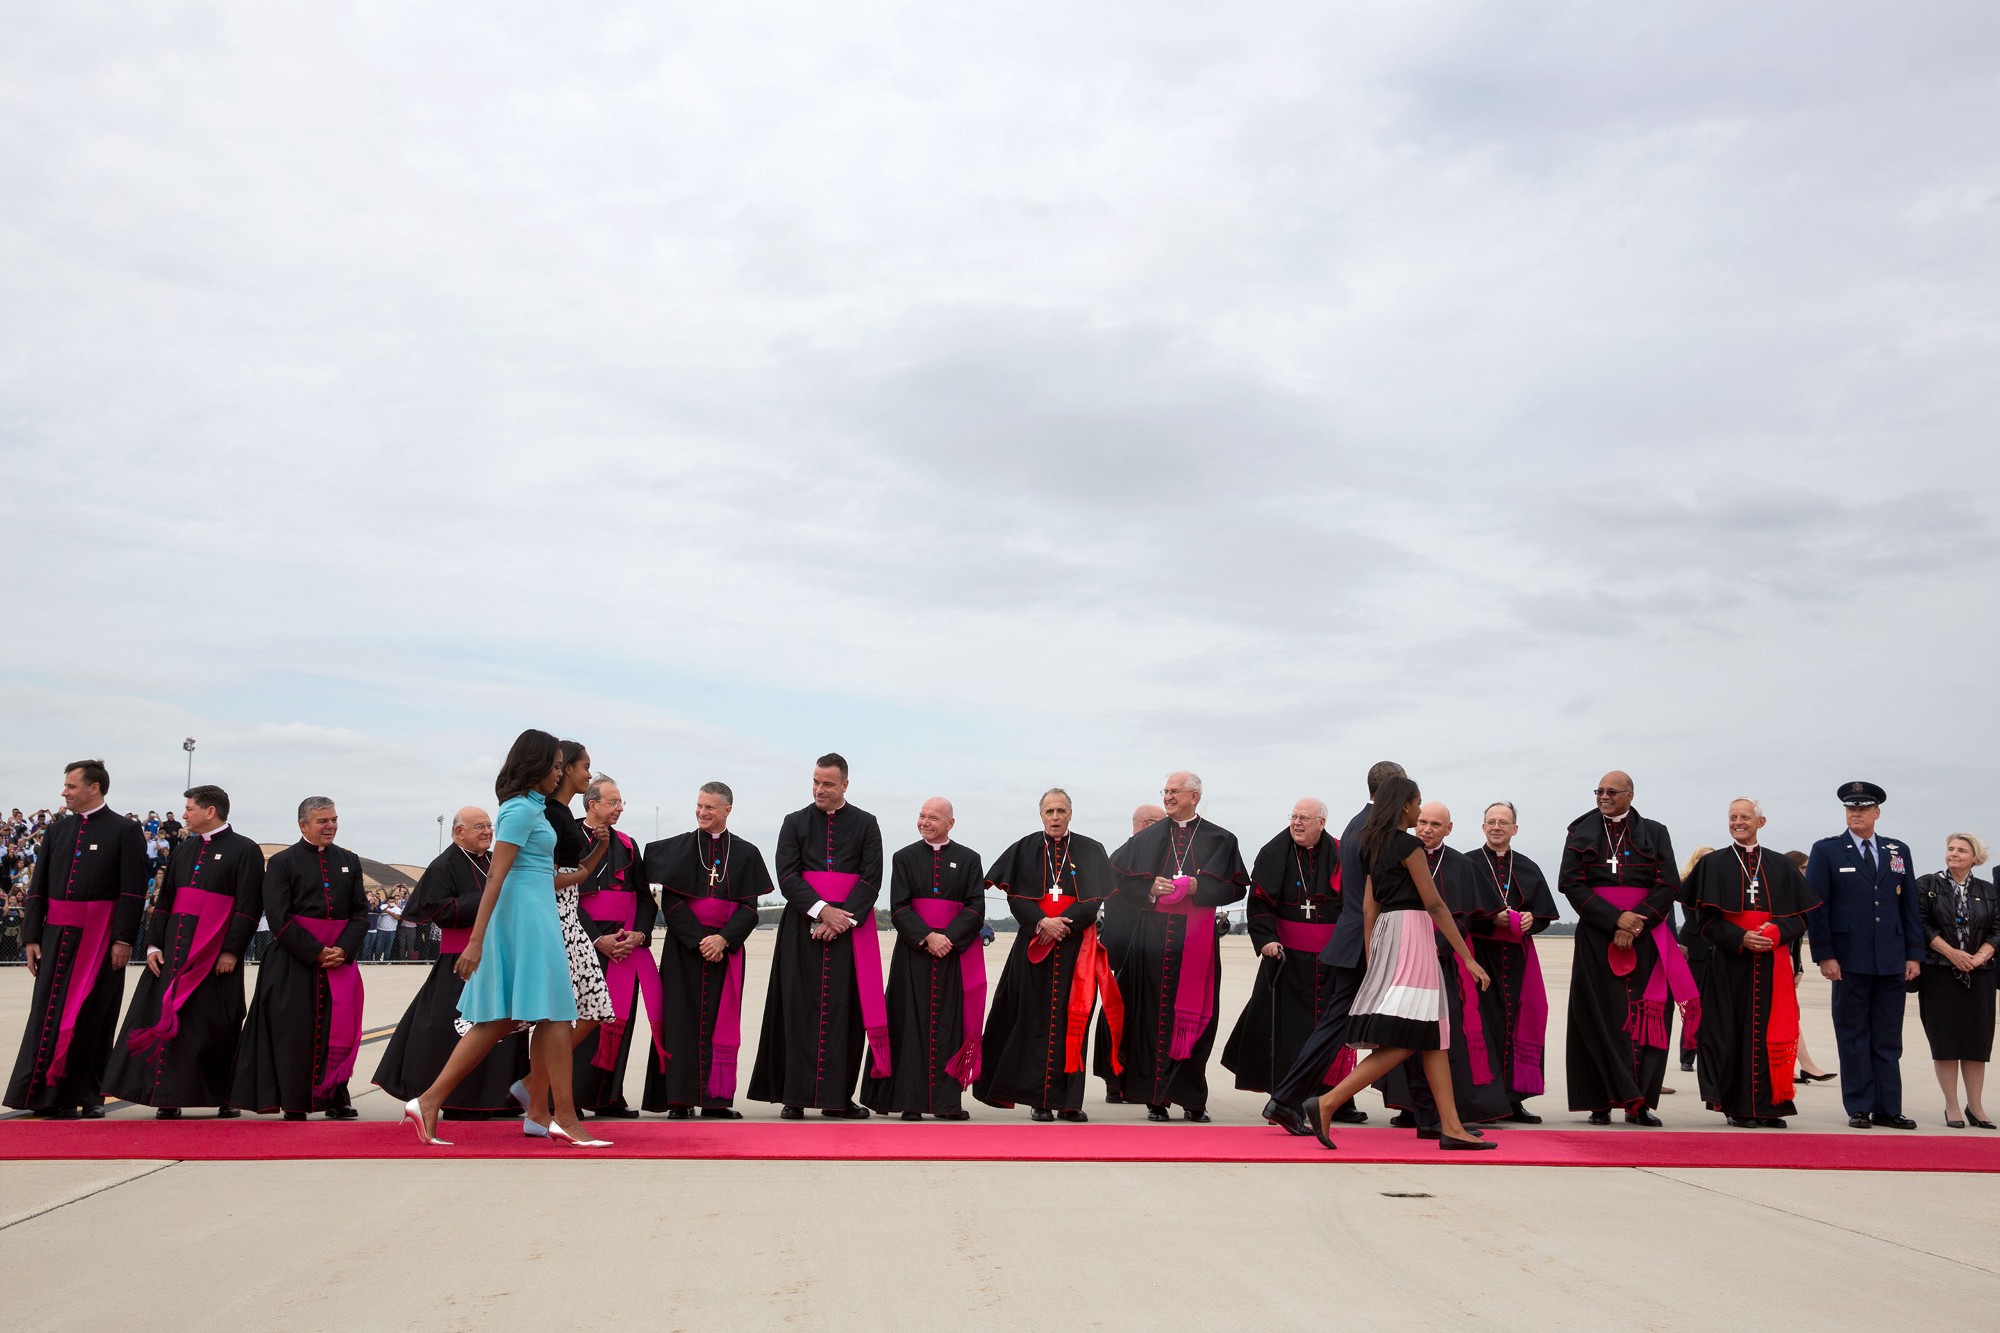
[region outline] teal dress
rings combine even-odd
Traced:
[[[460,993],[459,1012],[466,1022],[576,1020],[577,1010],[553,883],[555,835],[546,816],[544,799],[537,792],[512,797],[500,806],[494,839],[518,847],[483,937],[481,962]]]

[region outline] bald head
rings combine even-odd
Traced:
[[[1598,810],[1608,818],[1622,818],[1630,809],[1633,802],[1634,783],[1627,773],[1615,770],[1605,773],[1599,783],[1595,794]]]
[[[1142,804],[1134,810],[1132,818],[1132,833],[1135,834],[1166,818],[1166,812],[1162,807],[1150,804]]]
[[[478,807],[467,806],[457,811],[453,818],[451,835],[453,843],[467,852],[477,854],[490,849],[494,836],[491,820],[486,811]]]
[[[1447,806],[1439,802],[1428,802],[1421,806],[1414,829],[1415,834],[1428,850],[1435,850],[1441,846],[1452,830],[1451,814]]]
[[[1301,847],[1316,847],[1324,830],[1329,812],[1325,802],[1313,797],[1303,797],[1295,803],[1289,821],[1289,832],[1294,842]]]
[[[950,832],[955,823],[955,819],[951,802],[943,797],[934,797],[925,801],[921,807],[917,822],[919,834],[927,843],[940,844],[948,841]]]

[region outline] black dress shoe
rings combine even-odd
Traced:
[[[1506,1119],[1511,1122],[1526,1124],[1539,1124],[1544,1120],[1540,1115],[1527,1111],[1523,1105],[1517,1102],[1512,1104],[1510,1112]]]
[[[781,1108],[780,1118],[786,1120],[801,1120],[804,1116],[803,1108],[799,1106],[786,1105]]]
[[[1964,1112],[1965,1118],[1970,1125],[1976,1128],[1990,1130],[1996,1128],[1995,1122],[1976,1116],[1967,1108]]]
[[[1121,1093],[1114,1089],[1107,1087],[1105,1095],[1105,1100],[1107,1104],[1124,1104],[1126,1100]]]
[[[1848,1122],[1850,1128],[1859,1129],[1870,1129],[1874,1123],[1867,1115],[1855,1115],[1849,1117]]]
[[[1760,1127],[1782,1129],[1788,1127],[1788,1122],[1782,1117],[1770,1117],[1768,1118],[1760,1118],[1757,1123]]]
[[[937,1120],[955,1122],[966,1121],[970,1119],[969,1112],[961,1109],[934,1113]]]
[[[727,1120],[740,1120],[744,1118],[743,1113],[732,1108],[724,1107],[702,1108],[698,1115],[704,1119]]]
[[[106,1113],[103,1104],[82,1106],[78,1112],[79,1117],[85,1119],[103,1119]]]
[[[1795,1077],[1795,1081],[1799,1083],[1809,1083],[1830,1081],[1837,1077],[1837,1073],[1832,1072],[1813,1074],[1800,1070]]]
[[[1470,1139],[1442,1138],[1438,1145],[1442,1151],[1472,1151],[1497,1149],[1497,1143],[1480,1138]]]
[[[1048,1108],[1034,1107],[1031,1111],[1031,1120],[1035,1122],[1053,1122],[1056,1117],[1054,1112]]]
[[[1590,1113],[1588,1117],[1588,1124],[1596,1126],[1608,1126],[1610,1122],[1609,1110],[1598,1110]]]
[[[1188,1122],[1199,1123],[1211,1123],[1211,1118],[1204,1108],[1183,1108],[1183,1119]]]
[[[1262,1110],[1262,1117],[1266,1122],[1279,1127],[1289,1134],[1296,1136],[1306,1136],[1311,1132],[1305,1125],[1301,1114],[1297,1109],[1279,1102],[1274,1098],[1267,1100]]]
[[[1389,1122],[1390,1127],[1400,1129],[1410,1129],[1418,1127],[1414,1113],[1406,1108],[1395,1113]]]
[[[324,1114],[326,1120],[343,1121],[356,1119],[360,1116],[358,1110],[351,1105],[337,1105],[328,1109]]]
[[[1918,1126],[1914,1120],[1901,1114],[1890,1114],[1876,1113],[1871,1118],[1873,1123],[1880,1126],[1908,1130],[1915,1130]]]
[[[1065,1109],[1057,1113],[1057,1117],[1061,1120],[1072,1123],[1086,1123],[1088,1119],[1087,1113],[1080,1109]]]
[[[917,1122],[921,1121],[923,1117],[923,1113],[916,1111],[906,1111],[901,1114],[901,1120],[908,1122]]]
[[[843,1107],[821,1109],[822,1116],[828,1118],[860,1121],[870,1118],[871,1113],[868,1108],[851,1103]]]
[[[46,1118],[66,1120],[73,1120],[80,1117],[80,1109],[76,1107],[55,1107],[44,1113]]]
[[[1626,1112],[1624,1118],[1626,1123],[1654,1128],[1663,1127],[1663,1121],[1653,1112],[1649,1109],[1642,1109],[1637,1112]]]
[[[304,1122],[307,1118],[307,1113],[302,1111],[285,1111],[283,1114],[283,1119],[288,1122]]]
[[[1695,1067],[1694,1062],[1691,1058],[1683,1057],[1679,1065],[1681,1072],[1694,1072]]]
[[[216,1119],[230,1119],[239,1118],[242,1114],[240,1109],[226,1105],[218,1108],[216,1112]]]
[[[1330,1118],[1332,1122],[1348,1124],[1365,1124],[1368,1120],[1368,1113],[1356,1107],[1350,1101],[1334,1112]]]
[[[156,1109],[154,1117],[157,1120],[177,1120],[182,1118],[182,1110],[177,1107],[162,1107]]]
[[[1171,1119],[1168,1107],[1164,1105],[1148,1104],[1148,1120],[1154,1122],[1165,1122]]]
[[[1729,1127],[1746,1129],[1761,1127],[1763,1121],[1753,1118],[1745,1118],[1733,1116],[1726,1116],[1726,1123]]]
[[[665,1118],[672,1120],[684,1120],[691,1119],[694,1113],[692,1108],[688,1106],[670,1106],[665,1113]]]
[[[628,1105],[621,1104],[594,1109],[591,1114],[603,1118],[630,1119],[639,1119],[641,1111]]]
[[[1951,1117],[1948,1111],[1944,1118],[1944,1122],[1948,1128],[1957,1129],[1961,1129],[1965,1128],[1965,1121]]]

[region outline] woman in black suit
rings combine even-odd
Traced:
[[[2000,950],[2000,904],[1994,884],[1971,873],[1988,858],[1986,846],[1974,835],[1956,832],[1947,838],[1945,872],[1922,876],[1916,885],[1926,947],[1919,987],[1920,1013],[1931,1048],[1936,1074],[1946,1100],[1946,1124],[1961,1129],[1967,1121],[1982,1129],[1994,1129],[1983,1108],[1983,1080],[1994,1037],[1996,992],[1995,952]],[[1961,1074],[1965,1087],[1964,1121],[1955,1117]]]

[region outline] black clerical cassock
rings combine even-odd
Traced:
[[[1797,1114],[1793,1100],[1800,1022],[1789,946],[1806,932],[1806,916],[1819,902],[1804,877],[1784,854],[1734,845],[1703,856],[1694,869],[1688,897],[1695,904],[1697,928],[1713,948],[1701,977],[1701,1018],[1698,1031],[1698,1080],[1705,1105],[1736,1120],[1771,1120]],[[1755,932],[1775,946],[1766,952],[1745,948],[1745,935]]]
[[[893,1065],[889,1075],[865,1077],[860,1102],[878,1113],[933,1114],[962,1119],[961,1093],[979,1074],[986,985],[981,930],[984,924],[984,872],[979,854],[949,839],[936,847],[922,840],[899,850],[891,860],[890,919],[895,938],[885,997]],[[940,959],[922,946],[934,932],[946,938],[951,950]]]
[[[1476,983],[1464,969],[1441,931],[1435,937],[1440,966],[1442,997],[1450,1038],[1448,1051],[1454,1099],[1461,1123],[1486,1123],[1506,1118],[1512,1110],[1502,1067],[1499,1034],[1485,1025]],[[1464,935],[1473,916],[1496,909],[1500,901],[1492,887],[1479,879],[1477,866],[1456,850],[1442,845],[1425,851],[1428,869],[1444,903]],[[1435,1104],[1421,1066],[1421,1056],[1415,1054],[1377,1083],[1387,1105],[1412,1112],[1420,1129],[1439,1127]]]
[[[475,923],[491,860],[490,853],[471,853],[454,844],[448,847],[425,868],[402,916],[405,923],[435,925],[441,932],[439,955],[389,1040],[372,1081],[403,1102],[417,1097],[436,1080],[460,1038],[458,1004],[464,985],[455,968]],[[520,1108],[508,1089],[530,1069],[526,1034],[510,1033],[445,1097],[444,1114],[455,1119],[517,1113]]]
[[[1672,845],[1666,827],[1631,810],[1617,821],[1594,809],[1569,825],[1557,886],[1578,914],[1567,1022],[1566,1067],[1570,1110],[1601,1112],[1620,1107],[1635,1117],[1657,1106],[1666,1068],[1669,1001],[1682,1005],[1684,1019],[1698,1024],[1698,999],[1683,956],[1671,936],[1669,917],[1680,888]],[[1616,948],[1617,923],[1623,911],[1634,911],[1645,923],[1629,949]]]
[[[616,1019],[593,1030],[574,1050],[572,1082],[575,1105],[589,1111],[622,1109],[627,1105],[624,1093],[625,1076],[642,998],[651,1035],[648,1052],[649,1069],[665,1063],[662,1028],[664,1017],[657,965],[650,948],[659,910],[640,865],[641,853],[633,839],[613,827],[611,847],[579,888],[579,922],[592,941],[630,929],[646,937],[643,945],[618,961],[599,954]]]
[[[123,972],[108,965],[112,944],[136,942],[149,874],[143,832],[138,824],[102,807],[86,815],[63,814],[48,825],[26,898],[21,939],[41,947],[23,1039],[4,1101],[7,1106],[45,1112],[96,1111],[124,988]]]
[[[1290,1067],[1331,997],[1334,969],[1317,958],[1331,940],[1343,901],[1337,839],[1323,830],[1313,847],[1300,847],[1287,828],[1258,852],[1252,867],[1246,925],[1260,962],[1249,998],[1227,1040],[1221,1061],[1234,1075],[1237,1089],[1269,1092]],[[1280,948],[1274,957],[1263,953],[1272,944]]]
[[[700,1106],[703,1115],[729,1119],[737,1081],[745,962],[742,948],[759,921],[757,900],[773,888],[765,861],[758,847],[726,831],[717,837],[698,830],[647,845],[643,857],[644,878],[661,886],[665,938],[658,967],[664,1001],[663,1039],[668,1057],[662,1069],[657,1061],[648,1063],[643,1098],[644,1110],[676,1113]],[[721,938],[723,957],[711,963],[701,952],[702,941],[712,936]]]
[[[228,1101],[245,1011],[245,968],[241,965],[260,914],[264,856],[255,842],[225,825],[205,835],[188,835],[174,848],[147,927],[147,951],[160,953],[160,973],[143,968],[107,1071],[106,1092],[130,1102],[162,1108],[223,1107]],[[215,970],[225,954],[237,961],[228,973]]]
[[[1108,1024],[1100,1019],[1095,1071],[1125,1102],[1146,1102],[1154,1118],[1163,1118],[1166,1104],[1180,1104],[1189,1118],[1205,1118],[1207,1097],[1206,1066],[1216,1033],[1216,999],[1221,971],[1215,924],[1216,909],[1243,898],[1248,881],[1234,835],[1199,816],[1184,825],[1164,819],[1135,835],[1111,857],[1116,896],[1132,911],[1131,933],[1115,978],[1124,1006],[1124,1032],[1118,1048],[1122,1072],[1111,1062]],[[1176,881],[1175,891],[1155,900],[1151,891],[1156,876]]]
[[[352,1115],[346,1084],[358,1053],[363,986],[355,960],[369,923],[361,862],[353,852],[331,844],[322,850],[302,839],[270,858],[261,894],[274,945],[264,955],[239,1050],[230,1101],[235,1106],[265,1114],[281,1110],[296,1117],[315,1109]],[[347,961],[335,967],[320,966],[321,950],[338,947]]]
[[[1122,1007],[1096,923],[1100,907],[1112,890],[1113,876],[1103,844],[1073,832],[1058,840],[1037,831],[1006,849],[987,873],[987,884],[1003,893],[1019,927],[994,995],[984,1030],[981,1070],[973,1089],[976,1099],[1002,1109],[1024,1104],[1040,1112],[1080,1113],[1086,1082],[1085,1045],[1095,1000],[1101,993],[1122,1034]],[[1039,935],[1039,925],[1053,915],[1069,923],[1068,935],[1052,944]]]
[[[1479,996],[1481,1022],[1496,1044],[1502,1078],[1513,1106],[1545,1091],[1544,1050],[1549,1010],[1542,969],[1533,938],[1559,917],[1551,889],[1537,863],[1513,850],[1497,854],[1484,844],[1466,857],[1475,879],[1483,874],[1491,892],[1482,889],[1479,908],[1468,917],[1468,944],[1492,983]]]
[[[788,903],[778,929],[758,1051],[747,1090],[749,1099],[838,1112],[854,1108],[853,1095],[866,1041],[875,1073],[889,1067],[888,1036],[874,908],[883,872],[882,838],[875,817],[850,804],[829,813],[811,805],[788,816],[782,825],[776,855],[778,887]],[[810,937],[822,904],[839,905],[855,917],[853,929],[824,942]]]

